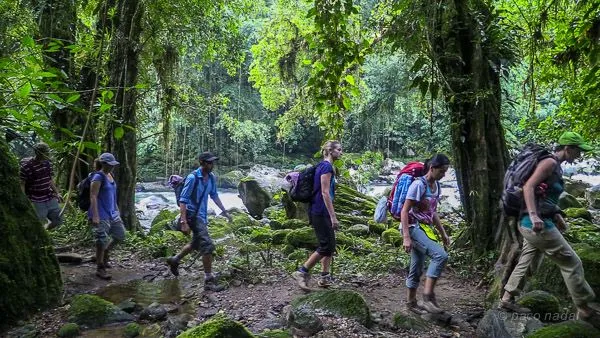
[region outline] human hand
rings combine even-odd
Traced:
[[[410,252],[412,249],[412,240],[410,238],[406,237],[404,237],[403,240],[403,245],[405,252],[410,253]]]
[[[332,227],[334,230],[338,230],[339,228],[339,224],[340,226],[338,219],[337,221],[337,217],[335,215],[330,218],[332,226]]]
[[[445,248],[449,247],[451,243],[451,241],[449,237],[446,233],[443,233],[441,237],[442,237],[442,241]]]
[[[93,216],[92,219],[92,226],[98,226],[100,219],[99,221],[99,216]]]
[[[530,215],[530,217],[532,224],[532,230],[535,232],[539,232],[543,229],[544,225],[544,223],[542,219],[538,216],[534,214],[535,215]]]
[[[556,214],[554,218],[557,227],[560,232],[563,233],[567,230],[568,227],[564,219],[561,214]]]
[[[187,221],[188,220],[182,219],[181,222],[181,232],[182,232],[187,235],[188,234],[190,233],[190,229],[188,224]]]

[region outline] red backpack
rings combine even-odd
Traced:
[[[404,202],[408,188],[412,182],[414,178],[422,176],[426,174],[425,169],[426,169],[424,163],[416,161],[407,163],[397,175],[391,191],[388,197],[387,201],[387,205],[388,209],[394,218],[398,220],[401,208],[401,207]],[[401,180],[401,176],[405,174],[410,175],[412,179],[403,181],[402,189],[398,189],[398,185]]]

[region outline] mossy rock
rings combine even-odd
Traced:
[[[304,249],[297,249],[288,254],[287,259],[290,260],[299,262],[303,262],[308,258],[307,253],[308,252]]]
[[[345,230],[345,231],[350,234],[355,236],[364,237],[368,237],[370,232],[369,228],[367,225],[361,224],[356,224]]]
[[[141,328],[140,328],[139,324],[135,323],[129,323],[125,328],[123,335],[127,338],[133,338],[139,336],[141,332]]]
[[[290,229],[280,229],[282,230],[277,230],[273,231],[272,240],[272,244],[276,245],[280,245],[285,243],[286,237],[292,230]]]
[[[74,323],[67,323],[61,327],[57,334],[59,338],[60,337],[66,338],[75,337],[79,336],[80,332],[80,328],[78,324]]]
[[[378,223],[373,220],[369,220],[368,224],[370,232],[375,234],[380,235],[386,230],[388,229],[387,224],[382,223]]]
[[[373,219],[372,216],[359,216],[345,213],[337,212],[337,208],[336,210],[336,215],[342,229],[347,229],[353,225],[358,224],[368,224],[369,221]]]
[[[297,248],[303,248],[311,250],[315,249],[319,245],[315,234],[312,228],[306,227],[291,231],[286,237],[286,243],[291,246]]]
[[[73,298],[68,312],[69,314],[69,320],[80,325],[85,325],[92,328],[102,326],[105,324],[120,322],[131,321],[135,319],[132,315],[126,313],[115,306],[111,303],[97,296],[93,295],[84,294],[82,295],[78,295]]]
[[[546,291],[561,298],[565,298],[569,297],[565,284],[559,269],[550,259],[544,259],[539,269],[531,279],[529,290],[535,290],[537,289]],[[578,255],[582,262],[585,274],[585,278],[596,294],[600,294],[600,251],[598,246],[592,246],[586,243],[573,243],[572,247]]]
[[[259,228],[255,228],[251,231],[250,236],[250,241],[254,243],[261,244],[265,244],[272,243],[273,233],[273,231],[268,227],[263,227]]]
[[[338,216],[338,218],[343,225],[348,226],[355,224],[366,224],[367,221],[373,215],[377,200],[374,198],[361,193],[345,184],[338,184],[336,189],[334,201],[334,206],[336,213],[345,214],[350,214],[358,210],[363,216],[368,219],[364,221],[354,221],[348,224],[344,224],[344,221]]]
[[[160,211],[153,220],[151,224],[151,228],[152,228],[158,223],[166,220],[171,221],[175,219],[179,213],[178,211],[174,211],[168,210],[165,209]]]
[[[278,329],[276,330],[266,330],[258,334],[257,333],[257,338],[293,338],[293,335],[287,330],[282,330]]]
[[[243,179],[244,178],[244,174],[239,170],[234,170],[227,173],[223,174],[218,177],[218,186],[221,188],[229,189],[233,189],[237,188],[242,178]]]
[[[570,194],[566,192],[563,192],[560,196],[559,198],[558,205],[561,210],[565,210],[571,208],[583,208],[583,206],[577,199],[577,198]]]
[[[312,293],[295,299],[291,302],[293,312],[301,308],[306,308],[345,318],[355,319],[359,323],[369,328],[371,323],[370,310],[362,295],[354,291],[346,290],[327,290]]]
[[[255,336],[246,329],[243,325],[224,316],[217,316],[205,322],[178,335],[177,338],[254,338]]]
[[[425,331],[429,329],[429,323],[419,317],[415,317],[410,315],[406,315],[402,313],[395,313],[392,319],[393,326],[399,329],[419,331]]]
[[[572,321],[568,321],[550,325],[537,330],[531,334],[528,335],[527,338],[594,338],[600,337],[600,331],[587,322],[570,320]]]
[[[151,235],[158,234],[166,230],[171,230],[170,226],[173,221],[173,219],[164,219],[160,221],[155,223],[153,221],[153,224],[150,229],[147,235]]]
[[[523,295],[518,301],[519,304],[530,309],[534,315],[542,321],[548,322],[553,320],[552,316],[560,312],[560,304],[558,298],[547,292],[540,290],[534,290]]]
[[[246,207],[250,215],[258,218],[262,218],[262,215],[265,209],[270,206],[271,201],[271,197],[269,193],[259,185],[259,183],[254,179],[245,179],[247,178],[241,180],[238,186],[239,195],[242,201]]]
[[[232,216],[233,220],[230,226],[234,229],[239,229],[243,227],[258,227],[262,226],[262,224],[248,215],[249,214],[237,214]]]
[[[384,243],[390,244],[396,247],[398,247],[402,245],[402,236],[399,230],[395,229],[396,228],[392,228],[384,231],[381,235],[381,237]]]
[[[565,213],[568,218],[581,218],[585,219],[589,221],[592,221],[592,216],[589,210],[588,210],[584,208],[569,208],[563,211],[565,212]]]
[[[600,227],[597,226],[586,220],[582,218],[577,218],[568,220],[568,231],[564,235],[566,239],[570,242],[577,243],[581,242],[589,244],[593,246],[597,246],[600,241]]]
[[[270,226],[273,230],[288,229],[293,229],[291,230],[298,229],[307,227],[311,227],[307,221],[296,219],[288,219],[290,220],[286,220],[281,223],[275,222],[271,222]]]

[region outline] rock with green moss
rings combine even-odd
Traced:
[[[564,192],[560,195],[558,205],[561,210],[565,210],[569,208],[583,208],[583,206],[577,199],[577,198],[570,194],[566,192]]]
[[[80,328],[78,324],[74,323],[67,323],[60,328],[58,334],[57,332],[58,337],[68,338],[73,337],[77,337],[80,333]]]
[[[538,319],[533,316],[528,316],[510,315],[509,313],[495,309],[485,311],[483,318],[479,321],[476,332],[476,337],[502,338],[507,337],[523,337],[544,326],[543,323]]]
[[[367,224],[368,224],[370,232],[375,234],[380,235],[386,230],[388,229],[387,224],[382,223],[378,223],[373,220],[369,220]]]
[[[217,316],[207,321],[206,321],[199,325],[184,332],[177,336],[177,338],[254,338],[255,336],[246,329],[243,325],[224,316]]]
[[[369,228],[367,225],[361,224],[356,224],[345,230],[345,231],[350,234],[355,236],[364,237],[368,237],[370,232]]]
[[[546,322],[553,321],[553,316],[560,312],[560,304],[558,298],[547,292],[540,290],[534,290],[523,295],[518,301],[519,304],[530,309],[534,315],[541,320]]]
[[[423,319],[411,315],[407,315],[402,313],[395,313],[392,319],[392,325],[398,329],[420,331],[425,331],[429,329],[430,324]]]
[[[293,229],[291,230],[298,229],[308,227],[310,227],[309,223],[306,221],[298,219],[288,219],[290,220],[286,220],[282,223],[281,224],[281,228],[279,229]],[[275,228],[274,229],[272,224],[271,226],[274,230]]]
[[[141,332],[141,328],[140,328],[139,324],[135,323],[129,323],[125,328],[123,335],[127,338],[133,338],[139,336]]]
[[[245,176],[242,171],[238,170],[234,170],[227,173],[220,175],[219,174],[218,180],[218,184],[217,182],[219,188],[229,189],[233,189],[237,188],[240,182]]]
[[[323,323],[317,314],[312,306],[304,304],[300,304],[302,305],[292,306],[286,316],[287,325],[292,328],[296,331],[300,331],[300,336],[312,336],[323,329]]]
[[[273,233],[273,231],[268,227],[257,227],[259,228],[254,228],[250,233],[250,241],[254,243],[261,244],[268,244],[272,243]]]
[[[269,193],[259,185],[257,181],[253,178],[245,178],[240,181],[238,188],[239,194],[243,203],[246,207],[250,215],[258,218],[262,218],[263,212],[266,208],[270,206],[271,201],[271,197]]]
[[[368,216],[354,215],[353,214],[337,212],[337,209],[336,211],[336,215],[342,229],[347,229],[356,224],[366,224],[371,220],[373,219],[372,216]]]
[[[572,321],[568,321],[550,325],[537,330],[531,334],[527,335],[527,338],[558,338],[556,337],[565,338],[595,338],[600,337],[600,331],[587,322],[570,320]]]
[[[569,208],[564,210],[564,212],[568,218],[581,218],[585,219],[589,221],[592,221],[592,216],[589,210],[588,210],[584,208]]]
[[[297,249],[288,254],[287,259],[294,261],[301,262],[303,263],[308,258],[307,253],[308,252],[304,249]]]
[[[309,309],[314,312],[346,318],[350,318],[367,327],[369,327],[371,323],[370,310],[362,295],[354,291],[348,290],[327,290],[312,293],[295,299],[291,302],[292,308],[292,313],[301,309]]]
[[[288,192],[282,189],[281,194],[281,204],[283,205],[284,209],[283,208],[285,218],[292,219],[298,219],[308,221],[308,203],[296,202],[292,200]]]
[[[166,220],[170,222],[171,221],[175,219],[179,213],[178,211],[166,210],[162,210],[156,215],[151,224],[151,228],[158,223],[163,222]]]
[[[291,246],[297,248],[303,248],[311,250],[315,249],[318,245],[317,239],[313,229],[306,227],[291,231],[286,237],[286,243]]]
[[[589,184],[582,181],[567,179],[565,179],[564,182],[565,183],[564,187],[566,192],[573,196],[577,198],[582,197],[584,197],[586,191],[590,186]]]
[[[377,201],[374,197],[371,197],[361,193],[345,184],[338,184],[335,193],[334,206],[336,213],[352,215],[358,212],[361,215],[367,218],[367,220],[361,221],[354,221],[348,224],[342,224],[345,226],[349,226],[355,224],[366,224],[369,218],[373,216],[374,211]],[[338,216],[340,222],[344,223],[342,219]]]
[[[559,269],[550,259],[544,259],[539,269],[531,279],[530,284],[530,290],[538,289],[546,291],[561,298],[568,298],[569,296],[566,291],[566,287]],[[600,248],[597,246],[592,246],[586,243],[573,243],[572,247],[578,255],[582,262],[585,273],[585,278],[596,294],[600,294]]]
[[[150,229],[148,233],[148,235],[153,235],[158,234],[166,230],[170,230],[171,229],[171,225],[173,221],[172,219],[164,219],[158,222],[153,222],[153,224]]]
[[[396,247],[398,247],[402,245],[402,236],[399,230],[395,229],[396,228],[392,228],[384,231],[381,235],[381,237],[384,243],[390,244]]]
[[[595,209],[600,209],[600,185],[596,185],[591,188],[586,190],[585,193],[585,197],[587,201],[589,206]]]
[[[232,219],[231,228],[235,229],[239,229],[243,227],[259,227],[263,225],[255,219],[244,213],[240,213],[242,214],[236,214],[232,215]]]
[[[568,231],[564,235],[566,239],[570,242],[577,243],[581,242],[589,244],[593,246],[597,246],[600,241],[600,227],[582,218],[578,218],[574,219],[567,219],[568,227]]]
[[[31,203],[21,189],[18,176],[19,168],[16,160],[3,138],[0,138],[0,197],[0,233],[0,330],[4,326],[26,318],[37,311],[52,307],[60,302],[62,294],[62,280],[60,270],[51,239],[39,220]]]
[[[84,294],[82,295],[78,295],[73,298],[68,312],[69,314],[69,320],[80,325],[84,325],[91,328],[99,327],[106,324],[131,321],[135,320],[135,317],[123,311],[111,303],[97,296],[93,295]]]
[[[276,245],[280,245],[285,243],[286,237],[292,230],[290,229],[280,229],[282,230],[277,230],[273,231],[272,240],[272,244]]]
[[[281,330],[279,329],[275,330],[271,330],[267,329],[257,335],[257,338],[293,338],[293,335],[287,330]]]

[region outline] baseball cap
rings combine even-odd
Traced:
[[[593,147],[584,141],[583,137],[579,134],[575,132],[564,132],[558,140],[559,145],[567,146],[576,146],[583,151],[590,151],[594,149]]]
[[[118,160],[117,162],[113,154],[109,153],[104,153],[100,155],[99,160],[101,162],[110,165],[114,166],[119,164]]]
[[[33,148],[37,155],[38,154],[48,154],[50,150],[50,149],[49,145],[43,142],[41,142],[34,145]]]
[[[207,162],[211,162],[219,159],[219,157],[210,152],[204,152],[199,155],[199,160],[202,161]]]

